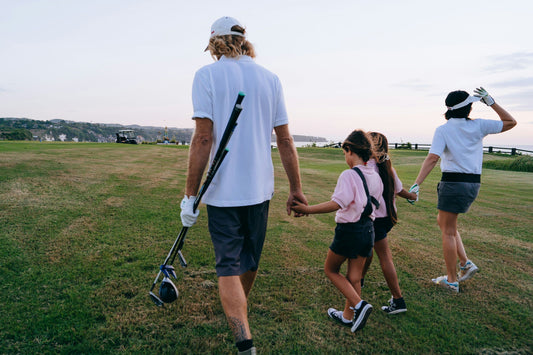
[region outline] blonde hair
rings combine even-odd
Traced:
[[[211,55],[215,60],[219,60],[223,56],[231,58],[235,58],[241,55],[246,55],[255,58],[255,51],[253,46],[244,36],[234,35],[224,35],[222,36],[217,36],[210,38],[208,46],[206,49],[210,51]],[[245,29],[237,25],[232,27],[232,31],[242,32],[245,35]]]

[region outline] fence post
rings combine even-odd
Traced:
[[[395,143],[395,149],[399,148],[398,147],[398,143]]]
[[[493,152],[493,147],[491,146],[488,147],[488,152],[491,153]]]
[[[511,150],[511,154],[512,156],[516,155],[516,148],[512,148]]]
[[[415,150],[418,150],[418,144],[415,144]]]

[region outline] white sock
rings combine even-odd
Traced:
[[[361,300],[355,307],[355,309],[359,309],[361,307],[363,300]]]
[[[345,323],[351,323],[351,320],[347,319],[342,315],[342,321]]]

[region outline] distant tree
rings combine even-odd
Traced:
[[[8,140],[14,140],[18,141],[23,140],[32,140],[32,134],[29,130],[21,128],[16,128],[18,129],[3,129],[0,133],[0,138]]]

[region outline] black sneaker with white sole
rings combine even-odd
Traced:
[[[365,326],[367,320],[373,308],[371,304],[367,303],[366,301],[362,301],[362,303],[359,309],[351,308],[354,310],[354,314],[353,323],[351,328],[351,332],[355,332],[361,329]]]
[[[395,314],[408,311],[407,310],[406,305],[404,300],[403,297],[398,299],[391,298],[389,301],[389,306],[382,306],[381,309],[388,314]]]
[[[327,312],[330,318],[331,318],[341,325],[350,327],[352,326],[352,322],[351,321],[345,322],[343,319],[343,311],[339,310],[337,310],[334,308],[329,308]]]

